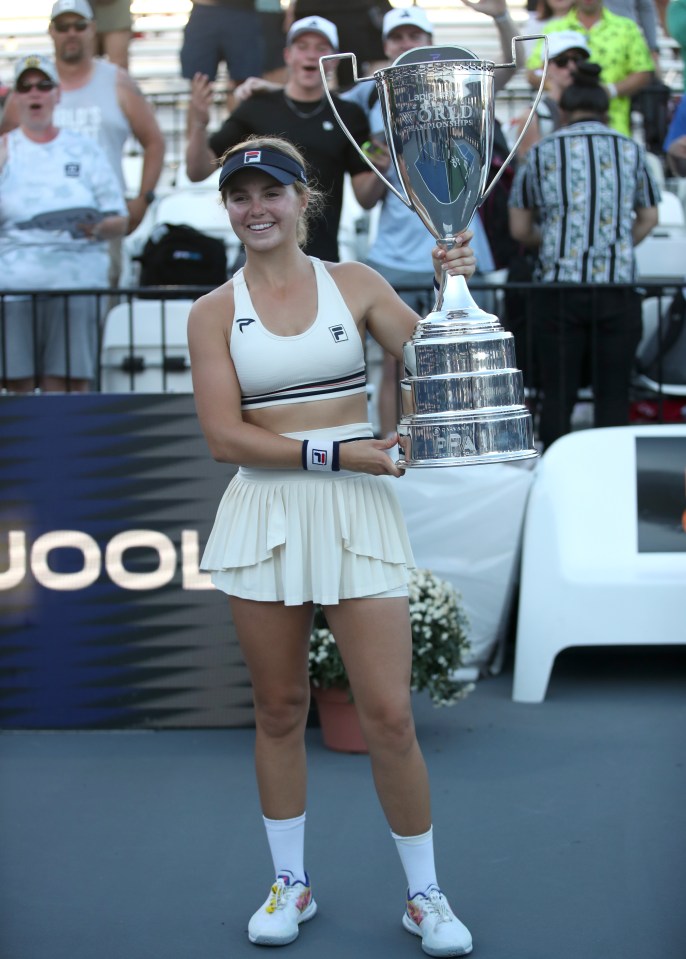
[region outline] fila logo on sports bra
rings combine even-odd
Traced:
[[[333,338],[336,343],[342,342],[348,340],[348,335],[343,325],[339,324],[329,328]]]
[[[247,318],[241,318],[236,320],[237,326],[238,324],[241,334],[244,330],[244,327],[249,325],[255,322],[255,319],[251,317]]]

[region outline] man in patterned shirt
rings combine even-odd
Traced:
[[[581,33],[587,39],[592,61],[600,65],[602,72],[601,77],[610,101],[608,122],[610,127],[627,136],[631,135],[630,119],[631,97],[648,83],[654,68],[654,62],[649,48],[638,26],[630,19],[610,12],[604,5],[603,0],[578,0],[566,16],[549,21],[543,29],[547,33],[565,30]],[[527,70],[538,70],[542,65],[543,42],[539,40],[527,62]]]
[[[560,103],[567,125],[534,145],[517,171],[510,196],[510,230],[514,240],[538,249],[539,259],[535,279],[546,285],[535,293],[534,336],[544,397],[539,436],[546,446],[570,429],[571,413],[590,361],[594,394],[596,426],[625,425],[628,421],[628,396],[635,351],[641,336],[641,301],[631,286],[635,277],[634,248],[657,223],[658,188],[646,164],[644,149],[631,139],[608,129],[605,120],[609,97],[599,81],[600,68],[594,63],[579,63],[573,83],[563,91]],[[555,289],[554,284],[576,284]],[[607,284],[628,284],[615,289]]]

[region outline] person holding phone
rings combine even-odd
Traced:
[[[53,114],[61,92],[54,62],[39,54],[28,54],[16,64],[14,90],[20,125],[0,139],[0,266],[4,291],[19,291],[4,300],[4,336],[0,337],[0,370],[3,386],[22,393],[31,389],[86,391],[96,372],[98,333],[98,303],[95,295],[32,298],[20,291],[108,287],[109,255],[107,241],[125,234],[128,221],[126,204],[116,176],[101,148],[91,139],[55,126]]]

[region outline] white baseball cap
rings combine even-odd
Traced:
[[[338,51],[339,47],[339,41],[337,28],[334,23],[320,16],[316,15],[299,19],[292,24],[286,36],[286,46],[290,45],[299,35],[309,32],[319,33],[325,37],[332,47],[334,51]]]
[[[71,13],[78,15],[89,21],[94,20],[94,14],[88,0],[56,0],[52,8],[50,19],[53,21],[62,14]]]
[[[547,34],[548,38],[548,53],[549,59],[553,59],[570,50],[577,49],[583,51],[590,57],[591,53],[588,43],[583,34],[573,31],[559,31]]]
[[[59,85],[59,79],[56,68],[53,61],[41,54],[28,54],[21,58],[15,65],[15,84],[19,81],[22,75],[29,70],[35,70],[41,72],[57,85]]]
[[[417,6],[403,8],[395,8],[387,12],[383,18],[382,27],[382,37],[384,41],[394,29],[407,25],[416,26],[424,32],[433,36],[434,28],[424,12],[423,9]]]

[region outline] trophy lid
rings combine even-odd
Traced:
[[[433,45],[429,46],[418,47],[403,53],[394,61],[393,66],[402,66],[420,63],[427,63],[443,61],[466,60],[479,60],[476,54],[466,48],[454,45]]]

